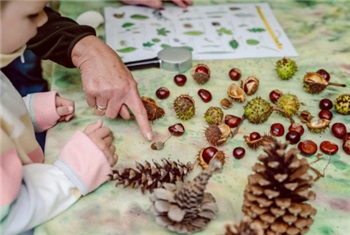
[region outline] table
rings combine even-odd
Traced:
[[[339,94],[350,93],[350,49],[349,45],[350,31],[350,22],[349,18],[350,4],[344,1],[313,1],[280,3],[276,1],[270,1],[270,6],[300,55],[294,58],[300,69],[290,81],[282,81],[277,78],[274,68],[277,58],[225,60],[221,61],[194,61],[193,65],[204,62],[212,71],[211,80],[205,85],[197,85],[191,77],[191,70],[185,73],[188,79],[184,87],[175,86],[172,78],[175,74],[160,69],[135,70],[133,74],[139,85],[140,94],[155,98],[165,110],[166,116],[151,123],[157,140],[164,140],[168,134],[167,126],[180,122],[185,126],[186,131],[183,136],[169,139],[162,151],[151,150],[149,142],[145,141],[141,135],[135,120],[126,121],[121,119],[109,120],[104,118],[105,123],[114,131],[117,152],[120,157],[117,167],[134,167],[135,161],[142,163],[146,160],[168,158],[185,162],[194,161],[200,149],[209,145],[204,137],[204,129],[207,125],[203,117],[204,113],[209,106],[219,106],[220,100],[226,96],[226,90],[232,82],[227,75],[230,68],[236,67],[241,69],[243,78],[253,75],[260,79],[261,84],[256,95],[268,100],[269,92],[273,89],[279,89],[286,93],[296,94],[304,104],[301,109],[307,109],[316,117],[319,111],[318,102],[326,97],[334,101]],[[107,234],[138,235],[151,234],[155,235],[174,234],[157,225],[148,210],[150,206],[149,193],[143,195],[141,191],[119,186],[115,188],[115,182],[111,180],[79,201],[65,212],[35,229],[35,235],[76,234],[84,234],[103,235]],[[206,189],[216,198],[219,209],[217,216],[204,231],[196,234],[225,234],[225,224],[237,222],[242,218],[241,206],[243,199],[243,191],[247,183],[247,176],[252,173],[251,168],[263,150],[253,151],[246,146],[243,137],[253,131],[268,133],[271,124],[278,122],[288,127],[288,120],[277,114],[272,114],[269,120],[259,125],[253,125],[245,122],[236,136],[219,149],[225,152],[227,161],[222,172],[213,176]],[[328,166],[323,177],[312,186],[317,198],[310,203],[318,210],[309,234],[336,235],[348,234],[349,229],[350,197],[350,157],[341,148],[341,141],[332,135],[330,129],[321,134],[312,134],[307,129],[301,139],[313,139],[318,145],[324,140],[329,140],[337,144],[340,148],[337,154],[331,156],[331,162]],[[87,124],[99,119],[87,105],[82,90],[79,71],[75,69],[67,69],[54,64],[52,78],[52,89],[58,90],[61,95],[76,101],[76,117],[68,123],[60,123],[48,132],[46,147],[46,162],[52,163],[65,143],[76,129],[82,130]],[[321,68],[330,72],[332,81],[347,84],[347,88],[329,87],[319,95],[312,95],[305,92],[302,87],[302,78],[306,72],[316,71]],[[196,102],[196,116],[186,122],[177,119],[172,108],[172,102],[179,94],[190,94]],[[81,4],[71,1],[61,1],[61,14],[74,18],[86,10],[97,9],[103,12],[103,5],[119,6],[116,2],[91,1]],[[209,90],[213,96],[212,101],[205,105],[196,94],[200,87]],[[350,116],[340,115],[332,108],[333,118],[332,123],[343,122],[350,131]],[[162,86],[167,87],[171,93],[168,99],[160,100],[155,97],[155,90]],[[239,160],[233,158],[232,149],[242,145],[247,151],[245,157]],[[243,115],[243,104],[235,103],[231,109],[224,110],[225,114]],[[311,165],[322,172],[330,156],[324,155],[323,159]],[[231,3],[234,1],[215,0],[206,1],[197,0],[194,4],[208,4]],[[200,171],[200,167],[196,167],[188,179],[194,178]],[[316,154],[306,159],[310,162],[316,160]],[[103,26],[97,31],[103,38]],[[283,142],[285,137],[277,137]]]

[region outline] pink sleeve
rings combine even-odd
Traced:
[[[57,122],[60,117],[57,113],[56,108],[56,101],[55,99],[58,94],[56,91],[52,91],[48,92],[45,92],[32,94],[25,97],[25,102],[31,117],[32,122],[34,126],[36,132],[41,132],[46,130],[54,126]]]
[[[109,176],[112,172],[108,162],[103,153],[83,132],[77,131],[68,143],[64,147],[60,154],[60,158],[54,164],[61,169],[67,175],[80,191],[83,196],[94,190],[109,179]]]

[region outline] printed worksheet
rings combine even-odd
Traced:
[[[298,55],[287,36],[275,17],[268,3],[246,3],[244,4],[228,4],[201,6],[192,6],[185,9],[174,6],[169,6],[159,10],[138,6],[106,7],[104,11],[105,17],[106,42],[120,55],[124,62],[146,59],[156,57],[158,52],[164,48],[172,46],[179,47],[186,47],[192,51],[193,60],[207,60],[245,58],[280,57],[292,57]]]

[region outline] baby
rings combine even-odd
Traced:
[[[89,193],[108,180],[108,176],[111,172],[111,167],[115,165],[118,159],[113,143],[113,136],[109,128],[104,127],[101,120],[87,126],[84,131],[77,131],[63,148],[54,164],[43,164],[44,154],[36,140],[34,133],[46,130],[54,126],[57,122],[70,120],[74,114],[74,102],[61,97],[54,91],[29,95],[23,98],[18,93],[4,74],[0,71],[0,142],[0,204],[1,208],[0,219],[0,230],[4,235],[11,234],[19,234],[29,230],[59,214],[75,203],[81,196]],[[1,1],[0,0],[0,64],[1,68],[5,66],[23,53],[27,41],[37,34],[37,29],[47,21],[47,16],[43,10],[48,1],[18,0]]]

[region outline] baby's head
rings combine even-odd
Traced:
[[[48,2],[43,0],[0,0],[0,54],[10,54],[16,51],[24,46],[31,38],[35,36],[37,32],[37,28],[43,25],[47,20],[47,16],[43,9]]]

